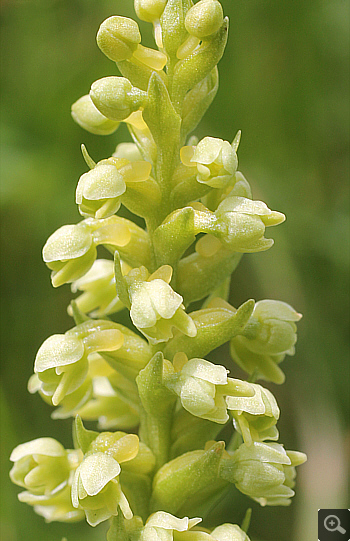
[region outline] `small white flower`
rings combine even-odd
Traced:
[[[121,489],[118,478],[121,468],[119,464],[113,457],[102,452],[96,452],[96,453],[86,456],[81,464],[77,469],[75,473],[72,485],[72,502],[74,507],[82,509],[85,511],[87,521],[91,526],[95,526],[113,516],[118,514],[118,506],[120,507],[125,518],[130,519],[133,515],[126,498]]]

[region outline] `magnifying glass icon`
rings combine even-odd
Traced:
[[[345,529],[341,527],[340,520],[336,515],[329,515],[325,518],[324,522],[324,526],[328,531],[333,532],[337,531],[341,533],[341,534],[345,534],[346,530]]]

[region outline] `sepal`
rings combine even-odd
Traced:
[[[80,448],[84,454],[87,453],[91,444],[98,436],[99,432],[86,429],[83,424],[81,417],[78,415],[76,415],[73,427],[74,433],[74,438]]]
[[[73,507],[71,499],[71,486],[67,486],[62,490],[49,496],[33,494],[27,491],[18,494],[18,500],[26,504],[33,506],[35,512],[42,517],[49,523],[55,521],[69,523],[74,523],[83,520],[85,516],[82,510]]]

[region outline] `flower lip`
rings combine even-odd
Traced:
[[[112,480],[119,475],[121,468],[117,461],[112,457],[101,452],[98,452],[85,457],[83,461],[76,471],[75,476],[75,482],[78,486],[72,492],[72,500],[73,498],[73,492],[76,497],[74,498],[73,505],[78,508],[79,503],[78,499],[79,485],[79,480],[80,480],[83,488],[88,496],[95,496]]]
[[[87,253],[92,243],[92,238],[90,233],[86,228],[80,227],[77,225],[64,225],[50,236],[43,248],[43,259],[46,264],[55,261],[66,261],[80,257]]]
[[[95,168],[81,176],[76,191],[76,203],[80,205],[83,201],[83,198],[94,201],[104,199],[117,197],[123,194],[126,190],[126,186],[122,176],[114,165],[97,165]]]
[[[36,356],[34,367],[34,372],[43,372],[51,368],[73,364],[81,359],[84,354],[84,346],[82,341],[75,337],[71,336],[57,334],[48,338],[41,346]]]

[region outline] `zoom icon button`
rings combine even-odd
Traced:
[[[318,509],[318,541],[350,541],[350,509]]]

